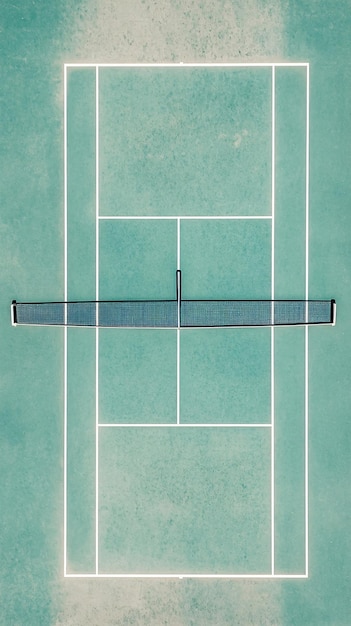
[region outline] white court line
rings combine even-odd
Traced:
[[[309,431],[309,339],[308,324],[305,328],[305,570],[307,577],[309,570]],[[306,243],[305,260],[306,264],[305,269],[306,280],[305,289],[305,298],[308,302],[309,294],[309,167],[310,149],[309,144],[310,122],[310,88],[309,65],[306,69]]]
[[[67,572],[67,326],[64,329],[64,478],[63,476],[64,483],[63,487],[64,491],[63,497],[64,503],[63,538],[63,546],[64,576]],[[68,261],[67,246],[68,240],[67,217],[67,164],[67,71],[65,66],[64,71],[64,300],[68,301],[68,282],[67,278],[68,274]],[[65,313],[67,314],[67,309]]]
[[[235,424],[231,423],[193,423],[174,423],[170,424],[162,423],[155,423],[151,424],[143,423],[99,423],[98,427],[115,428],[185,428],[271,428],[271,423],[239,423]]]
[[[161,579],[172,579],[176,578],[180,579],[184,578],[211,579],[285,579],[305,579],[308,577],[304,574],[237,574],[202,574],[180,573],[175,574],[96,574],[66,574],[64,578],[107,578],[134,579],[138,578]]]
[[[181,270],[181,265],[180,267],[181,262],[180,251],[181,251],[180,240],[180,217],[178,217],[177,220],[177,270]]]
[[[224,575],[190,574],[98,574],[98,517],[96,517],[96,574],[66,574],[66,532],[67,512],[66,508],[67,502],[67,438],[67,404],[65,404],[65,464],[64,469],[65,473],[64,494],[64,547],[65,551],[64,558],[64,576],[68,578],[81,578],[85,577],[94,578],[220,578],[253,579],[280,579],[307,578],[309,574],[243,574]],[[192,67],[268,67],[274,68],[279,67],[306,67],[309,78],[309,63],[268,63],[244,64],[183,64]],[[96,67],[96,76],[98,80],[98,67],[177,67],[177,64],[64,64],[64,86],[66,99],[66,67]],[[308,503],[308,478],[307,474],[308,466],[308,443],[307,439],[308,429],[307,421],[308,417],[308,326],[306,326],[306,393],[305,397],[306,403],[306,455],[305,459],[306,465],[306,503]],[[272,219],[272,216],[182,216],[181,219]],[[185,427],[271,427],[271,424],[181,424]],[[180,216],[149,216],[145,217],[133,216],[97,216],[97,225],[99,219],[179,219]],[[306,173],[306,295],[308,292],[308,173]],[[67,286],[67,197],[65,197],[65,291]],[[98,438],[98,427],[119,426],[125,427],[129,426],[152,427],[170,427],[178,425],[147,425],[101,424],[97,424],[96,434]],[[306,504],[306,573],[308,570],[308,510]],[[65,343],[65,374],[67,375],[67,343]],[[67,159],[65,165],[65,188],[67,184]],[[96,476],[97,498],[97,508],[98,506],[98,472]],[[307,138],[306,145],[306,155],[308,157],[309,143]],[[98,149],[97,151],[97,175],[98,173]],[[97,467],[98,471],[98,444],[97,446]],[[65,342],[67,341],[67,327],[65,333]],[[65,399],[67,403],[67,392],[65,387]],[[98,389],[98,369],[96,384]],[[64,147],[67,151],[67,138]],[[307,96],[309,108],[309,90]],[[65,115],[67,104],[65,98]],[[98,346],[98,329],[96,333]],[[98,139],[98,125],[96,131]],[[97,367],[98,365],[98,351],[97,353]],[[69,299],[65,294],[65,300]],[[67,377],[64,383],[67,384]]]
[[[180,423],[180,304],[178,301],[178,316],[177,339],[177,365],[176,363],[177,368],[176,375],[177,379],[176,384],[176,413],[177,425],[181,424]],[[181,270],[181,260],[180,253],[181,255],[180,232],[180,220],[181,219],[177,218],[177,270]]]
[[[177,219],[186,220],[266,220],[273,219],[271,215],[256,216],[248,215],[232,216],[234,215],[208,216],[204,215],[194,216],[181,215],[163,216],[137,216],[133,215],[129,216],[117,216],[111,215],[105,216],[101,215],[97,218],[100,220],[179,220]]]
[[[288,67],[305,67],[309,66],[309,62],[252,62],[245,63],[241,62],[215,63],[191,63],[179,62],[177,63],[69,63],[65,64],[65,67],[81,68],[128,68],[171,68],[180,69],[188,67],[201,67],[205,68],[209,67],[227,67],[252,68],[259,67],[257,68]]]
[[[275,373],[274,350],[274,325],[271,328],[271,426],[272,424],[271,433],[271,558],[272,576],[275,572],[275,427]],[[273,301],[275,297],[275,68],[273,65],[272,70],[272,162],[272,179],[271,183],[272,187],[272,204],[271,255],[271,297]],[[274,304],[272,304],[272,323],[274,323]]]
[[[96,327],[96,375],[95,398],[95,407],[96,425],[95,429],[96,439],[96,449],[95,454],[96,468],[96,482],[95,487],[96,491],[95,495],[96,499],[95,506],[95,546],[96,550],[95,559],[96,574],[98,574],[99,560],[99,329]],[[95,119],[96,123],[96,202],[96,301],[99,301],[99,222],[98,218],[99,214],[99,71],[97,66],[96,69],[95,101],[96,107]],[[98,325],[98,303],[96,306],[96,322]]]
[[[176,354],[177,352],[176,359],[176,413],[177,425],[181,424],[180,423],[180,329],[178,326],[177,331],[177,337]]]

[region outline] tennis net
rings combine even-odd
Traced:
[[[165,301],[107,301],[27,303],[12,302],[12,325],[40,325],[94,327],[147,328],[208,328],[258,326],[310,325],[335,324],[336,307],[334,300],[317,300],[312,301],[296,300],[179,300]]]

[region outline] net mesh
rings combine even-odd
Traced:
[[[98,325],[106,327],[163,327],[167,328],[172,327],[177,327],[177,301],[145,301],[143,302],[135,301],[133,302],[100,302],[98,307],[99,313]]]
[[[16,324],[105,327],[164,328],[217,327],[290,325],[303,324],[329,324],[333,322],[333,301],[327,300],[310,301],[296,300],[273,301],[267,300],[184,300],[180,302],[173,301],[116,301],[53,303],[14,303]]]
[[[332,317],[331,301],[311,301],[293,300],[275,301],[263,300],[207,301],[183,300],[181,307],[181,319],[183,327],[214,327],[237,326],[260,326],[331,323]]]

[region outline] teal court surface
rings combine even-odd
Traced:
[[[309,574],[309,337],[332,329],[304,328],[173,329],[64,328],[64,576],[71,577],[307,578]],[[309,299],[309,65],[305,63],[242,64],[88,65],[66,64],[64,71],[65,99],[65,301],[174,299],[176,270],[182,270],[182,295],[189,299]],[[313,297],[328,298],[334,294],[313,293]]]

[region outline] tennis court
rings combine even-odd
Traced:
[[[65,329],[64,574],[69,577],[308,577],[308,405],[309,331],[333,333],[333,328],[270,328],[248,327],[239,328],[137,328]],[[192,301],[309,299],[309,177],[309,63],[274,64],[65,65],[65,301],[174,300],[176,271],[182,271],[182,298]],[[314,297],[331,298],[332,294],[318,293]]]

